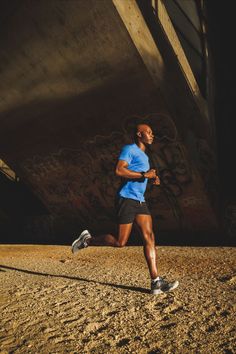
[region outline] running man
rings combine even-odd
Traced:
[[[149,158],[145,152],[147,147],[153,143],[154,136],[151,127],[146,124],[138,124],[135,129],[134,140],[134,144],[125,145],[121,151],[116,167],[116,175],[122,178],[122,184],[117,193],[116,208],[119,226],[117,237],[111,234],[107,234],[97,237],[92,236],[88,230],[84,230],[76,240],[72,243],[72,252],[75,253],[80,250],[91,245],[96,246],[103,246],[124,247],[128,240],[134,223],[136,224],[142,236],[145,257],[148,267],[151,279],[151,294],[157,294],[164,293],[174,289],[179,285],[179,281],[168,282],[158,275],[157,264],[157,259],[155,243],[155,238],[152,223],[152,218],[144,197],[148,180],[151,180],[154,185],[160,185],[160,180],[155,169],[150,169]]]

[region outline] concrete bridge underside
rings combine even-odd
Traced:
[[[0,54],[0,156],[15,172],[33,194],[45,207],[45,213],[26,216],[25,232],[32,238],[64,240],[85,227],[97,233],[113,230],[115,223],[113,203],[116,189],[120,182],[114,174],[114,168],[119,151],[123,144],[130,141],[130,130],[136,121],[145,120],[152,126],[157,137],[152,148],[151,158],[153,166],[159,169],[162,183],[160,187],[148,187],[147,195],[153,215],[154,228],[163,231],[210,232],[217,231],[216,170],[212,125],[206,103],[193,83],[187,80],[167,37],[161,22],[156,22],[156,34],[151,32],[136,1],[113,0],[62,1],[22,1],[0,2],[4,9],[1,13]]]

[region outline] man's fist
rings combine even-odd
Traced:
[[[160,178],[157,176],[156,176],[153,182],[153,185],[160,185]]]
[[[156,172],[156,170],[154,169],[150,169],[149,171],[145,172],[145,178],[152,179],[156,178],[157,177]]]

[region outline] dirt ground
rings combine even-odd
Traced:
[[[180,286],[171,293],[153,296],[149,292],[150,283],[146,264],[143,255],[142,246],[132,246],[120,249],[105,247],[89,247],[72,256],[70,246],[18,245],[0,245],[0,353],[32,353],[36,354],[69,353],[146,353],[150,354],[159,353],[236,353],[236,323],[235,316],[236,304],[235,300],[236,280],[236,249],[232,247],[158,247],[159,272],[170,280],[179,279]]]

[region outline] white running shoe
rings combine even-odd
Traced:
[[[88,247],[88,245],[87,241],[92,238],[92,237],[88,230],[84,230],[80,235],[72,244],[72,253],[76,253],[77,252],[81,249]]]
[[[165,293],[174,289],[178,287],[179,283],[178,281],[169,282],[165,280],[161,277],[159,277],[159,279],[154,282],[153,280],[151,283],[151,293],[156,295],[158,294]]]

